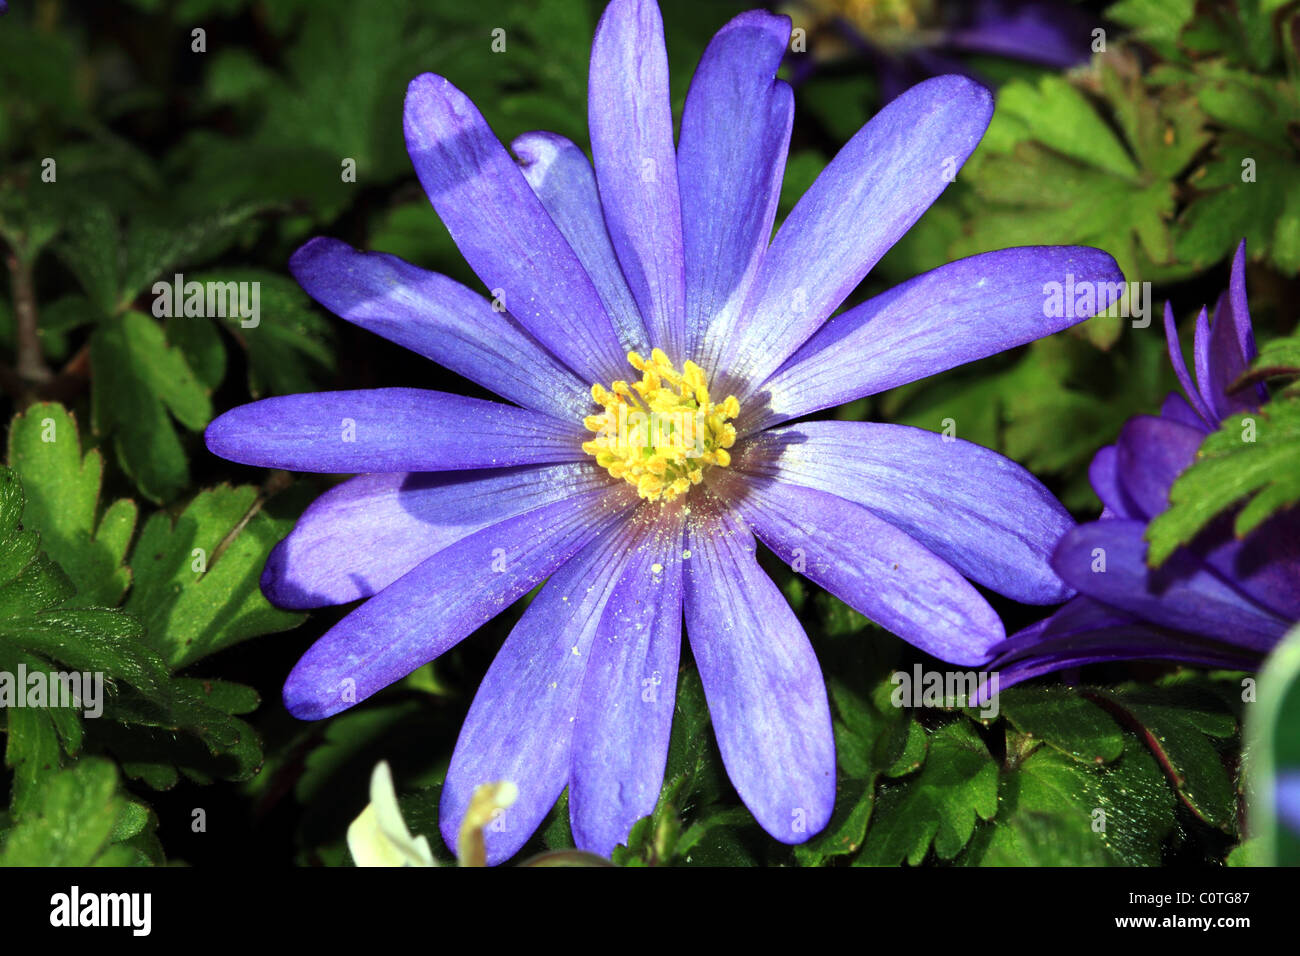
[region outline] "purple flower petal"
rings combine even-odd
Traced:
[[[347,480],[316,499],[299,518],[292,532],[272,549],[261,578],[261,588],[272,603],[283,608],[303,609],[342,604],[377,594],[441,549],[489,525],[579,493],[608,485],[608,475],[590,463],[572,463],[548,466],[448,473],[395,473],[363,475]]]
[[[1228,291],[1222,294],[1217,302],[1210,334],[1209,377],[1203,384],[1211,394],[1212,402],[1224,417],[1253,410],[1266,401],[1268,396],[1262,384],[1257,384],[1231,396],[1227,390],[1249,366],[1256,355],[1245,287],[1245,243],[1243,239],[1234,257]]]
[[[1082,595],[1077,595],[1059,608],[1050,616],[1010,636],[994,650],[999,660],[1031,653],[1046,640],[1062,638],[1077,634],[1109,629],[1135,623],[1136,619],[1130,615]]]
[[[1213,390],[1210,386],[1211,379],[1210,368],[1211,335],[1207,311],[1203,306],[1197,317],[1194,326],[1193,354],[1198,392],[1210,413],[1209,423],[1216,427],[1223,417],[1223,412],[1215,402]]]
[[[1232,527],[1232,514],[1220,516],[1203,535],[1210,541],[1198,540],[1198,551],[1207,563],[1236,587],[1258,603],[1290,621],[1300,620],[1300,510],[1286,509],[1273,515],[1243,539],[1235,538]]]
[[[580,418],[592,409],[588,387],[507,315],[498,312],[478,294],[447,277],[422,270],[392,255],[358,251],[338,240],[317,237],[299,249],[290,260],[290,269],[301,286],[319,303],[345,319],[428,358],[507,399],[568,421]]]
[[[985,669],[998,674],[998,689],[1004,690],[1020,682],[1049,673],[1089,664],[1131,660],[1172,660],[1201,666],[1251,670],[1259,665],[1260,656],[1247,650],[1213,642],[1188,634],[1170,631],[1150,625],[1084,597],[1075,597],[1051,617],[1011,636],[999,650],[998,657]]]
[[[992,114],[992,97],[986,89],[961,76],[942,76],[920,83],[881,110],[844,146],[786,218],[761,264],[745,309],[747,318],[737,331],[738,341],[729,345],[725,368],[736,384],[760,382],[793,353],[858,284],[885,252],[907,231],[942,192],[981,138]]]
[[[1064,246],[1011,248],[974,256],[938,267],[833,318],[795,353],[759,390],[768,403],[758,421],[746,421],[742,431],[750,431],[917,380],[1046,336],[1105,309],[1123,278],[1111,256],[1097,249]],[[1075,302],[1065,303],[1065,288],[1069,282],[1077,290],[1092,288],[1095,308],[1075,310]],[[1046,284],[1060,283],[1061,300],[1054,301]]]
[[[1129,420],[1122,428],[1117,443],[1117,462],[1120,481],[1125,494],[1138,508],[1139,513],[1132,516],[1149,518],[1162,513],[1168,506],[1169,489],[1177,477],[1192,463],[1205,436],[1202,431],[1167,419],[1150,416],[1138,416]]]
[[[511,143],[524,176],[586,270],[614,324],[622,349],[648,353],[648,336],[638,308],[621,269],[607,230],[593,169],[583,150],[564,137],[548,132],[530,132],[519,137]]]
[[[1053,565],[1063,579],[1085,595],[1156,624],[1258,651],[1268,651],[1285,631],[1287,622],[1257,605],[1188,555],[1175,554],[1159,571],[1152,571],[1146,564],[1145,522],[1115,519],[1081,525],[1064,536],[1054,556]]]
[[[1187,367],[1178,335],[1176,322],[1171,305],[1166,301],[1164,313],[1164,324],[1167,346],[1172,366],[1186,397],[1207,428],[1217,427],[1218,419],[1213,410],[1207,404],[1192,379]]]
[[[1160,416],[1175,422],[1198,429],[1203,433],[1207,433],[1208,427],[1206,422],[1184,397],[1176,392],[1171,392],[1162,404]]]
[[[661,15],[654,0],[612,0],[602,16],[593,40],[589,80],[589,124],[597,181],[611,239],[649,333],[650,345],[664,349],[674,358],[684,355],[682,228],[667,61]]]
[[[619,485],[576,495],[485,528],[439,551],[336,624],[308,650],[293,669],[284,688],[284,705],[299,719],[319,719],[337,713],[365,699],[441,654],[499,613],[558,568],[587,543],[628,514],[636,499],[630,485]]]
[[[573,760],[569,794],[572,829],[578,847],[608,857],[616,845],[626,842],[632,823],[654,811],[663,782],[673,717],[682,628],[682,522],[679,515],[668,512],[639,541],[609,599],[590,652],[573,733]]]
[[[1089,479],[1091,485],[1103,504],[1103,519],[1111,517],[1126,518],[1144,517],[1136,505],[1125,493],[1119,480],[1118,469],[1118,454],[1115,445],[1101,447],[1089,465]]]
[[[1296,836],[1300,836],[1300,771],[1288,770],[1278,774],[1275,796],[1278,819]]]
[[[575,254],[474,104],[448,81],[431,73],[416,77],[408,87],[404,119],[407,148],[424,189],[472,269],[522,326],[586,382],[607,381],[626,366],[625,355],[593,284]]]
[[[981,0],[970,7],[963,26],[948,33],[943,39],[944,45],[955,50],[1000,56],[1043,64],[1061,69],[1089,62],[1092,28],[1097,25],[1091,18],[1064,2]]]
[[[557,571],[512,630],[481,683],[463,725],[447,772],[440,803],[440,826],[447,845],[455,845],[458,830],[477,786],[503,780],[516,784],[519,799],[483,832],[490,866],[508,859],[524,844],[557,800],[569,777],[574,724],[592,645],[605,603],[627,563],[637,533],[626,524],[595,541]]]
[[[793,119],[793,95],[787,83],[774,79],[790,40],[790,19],[755,10],[734,17],[711,41],[698,66],[683,111],[677,162],[682,206],[688,352],[712,377],[716,370],[769,241],[776,212]]]
[[[208,427],[204,436],[209,450],[225,459],[249,465],[319,473],[442,471],[583,460],[586,456],[580,446],[588,435],[575,420],[571,425],[539,412],[453,394],[406,387],[277,396],[237,407],[219,416]]]
[[[1235,332],[1240,354],[1248,365],[1257,357],[1257,352],[1247,298],[1245,283],[1246,240],[1242,239],[1234,256],[1231,268],[1227,307],[1227,314]],[[1261,385],[1260,400],[1266,400],[1267,394],[1263,392]]]
[[[701,678],[724,766],[741,799],[768,833],[784,843],[801,843],[822,829],[830,818],[835,796],[835,752],[829,707],[822,674],[806,635],[781,593],[756,562],[753,535],[731,519],[695,520],[688,525],[687,542],[690,555],[685,566],[685,614],[688,636]]]
[[[928,653],[953,664],[976,665],[987,661],[989,650],[1007,637],[1000,619],[980,593],[953,568],[915,540],[861,506],[831,494],[767,479],[750,479],[738,505],[762,541],[792,567],[880,625]]]
[[[744,441],[733,458],[737,469],[820,490],[860,504],[916,540],[971,579],[1025,603],[1057,603],[1071,594],[1052,569],[1048,560],[1061,535],[1074,524],[1067,511],[1035,477],[1018,464],[983,447],[919,429],[881,423],[817,421],[775,429]]]

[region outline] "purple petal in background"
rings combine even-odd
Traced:
[[[1091,52],[1092,30],[1098,24],[1086,14],[1061,0],[980,0],[964,7],[962,25],[947,32],[943,44],[952,50],[1000,56],[1039,63],[1062,69],[1088,62]]]
[[[1053,565],[1062,578],[1081,593],[1158,625],[1201,635],[1258,651],[1268,651],[1286,629],[1286,621],[1259,607],[1188,554],[1176,553],[1159,571],[1152,571],[1145,563],[1147,545],[1143,537],[1147,525],[1142,521],[1113,519],[1081,525],[1064,536],[1054,555]]]
[[[1245,283],[1246,239],[1242,239],[1234,255],[1231,268],[1226,310],[1236,337],[1241,356],[1249,363],[1258,356],[1247,299]],[[1268,397],[1261,388],[1258,396],[1262,402]]]
[[[1140,510],[1124,491],[1119,480],[1118,469],[1118,453],[1115,445],[1101,447],[1089,465],[1089,479],[1091,485],[1103,504],[1103,519],[1111,517],[1124,518],[1133,518],[1142,517]]]
[[[1257,356],[1245,290],[1245,243],[1243,239],[1234,256],[1231,271],[1229,289],[1221,295],[1216,305],[1210,336],[1209,379],[1200,384],[1210,392],[1212,404],[1221,412],[1223,417],[1252,410],[1267,401],[1268,395],[1263,384],[1256,384],[1236,394],[1229,394],[1229,388]]]
[[[1193,462],[1204,435],[1202,431],[1167,419],[1144,415],[1132,418],[1122,428],[1116,445],[1118,476],[1127,499],[1135,504],[1139,512],[1135,517],[1152,518],[1167,509],[1169,490],[1176,478]]]
[[[1216,403],[1214,393],[1210,386],[1211,377],[1210,370],[1211,333],[1207,310],[1203,307],[1194,322],[1193,357],[1198,391],[1210,413],[1210,424],[1215,427],[1223,416],[1223,412]]]
[[[1216,520],[1197,542],[1198,552],[1211,567],[1259,604],[1289,621],[1300,621],[1300,511],[1293,508],[1277,512],[1243,539],[1237,539],[1232,528],[1232,514],[1225,515]]]
[[[1088,664],[1133,660],[1171,660],[1208,667],[1253,670],[1259,665],[1261,655],[1247,650],[1160,628],[1084,597],[1075,597],[1051,617],[1019,632],[994,651],[998,656],[986,669],[999,675],[999,689],[1004,689],[1031,678]]]
[[[1278,819],[1293,833],[1300,837],[1300,771],[1291,770],[1278,774],[1275,797]]]
[[[1187,399],[1196,413],[1202,419],[1204,428],[1217,428],[1218,419],[1213,409],[1208,405],[1193,381],[1186,364],[1177,330],[1177,326],[1171,304],[1166,301],[1164,313],[1164,324],[1167,346],[1173,368]]]
[[[1206,422],[1182,394],[1171,392],[1162,404],[1160,415],[1165,418],[1197,429],[1205,433],[1208,427]]]

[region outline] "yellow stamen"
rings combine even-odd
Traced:
[[[672,501],[701,482],[706,466],[728,467],[732,458],[727,450],[736,442],[736,429],[728,420],[737,418],[741,408],[734,394],[718,404],[711,401],[704,370],[688,360],[679,371],[663,351],[655,348],[648,360],[636,352],[628,352],[628,362],[643,377],[637,382],[615,381],[608,388],[596,383],[591,388],[592,398],[605,411],[584,417],[584,426],[598,436],[580,446],[614,477],[633,483],[642,499]]]

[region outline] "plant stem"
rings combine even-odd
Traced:
[[[16,357],[15,372],[26,391],[34,392],[35,388],[48,382],[52,377],[52,373],[43,355],[39,333],[35,291],[30,263],[13,251],[6,253],[6,263],[10,273],[14,305]]]

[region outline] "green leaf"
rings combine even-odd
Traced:
[[[303,621],[303,615],[274,609],[260,592],[259,581],[268,551],[291,530],[292,522],[266,513],[264,497],[252,486],[224,486],[200,492],[175,519],[164,512],[153,513],[145,524],[130,559],[136,579],[125,608],[146,623],[148,640],[172,668],[185,667],[206,656],[254,636],[286,630]]]
[[[1234,532],[1242,538],[1278,511],[1300,501],[1300,398],[1279,397],[1258,411],[1231,416],[1203,442],[1195,461],[1176,479],[1169,492],[1170,507],[1151,521],[1144,536],[1149,543],[1148,563],[1157,567],[1179,547],[1189,542],[1220,513],[1244,500],[1244,505],[1234,520]]]
[[[134,312],[103,322],[90,340],[93,372],[93,417],[95,432],[101,436],[112,435],[120,462],[147,498],[163,502],[176,497],[189,481],[187,458],[171,418],[194,432],[205,427],[212,415],[209,393],[190,368],[181,352],[169,346],[161,327],[142,313]]]
[[[1183,88],[1150,89],[1144,83],[1139,61],[1132,51],[1113,43],[1092,71],[1068,79],[1048,74],[1034,84],[1014,80],[999,90],[994,118],[980,146],[960,174],[973,188],[967,203],[970,235],[953,246],[953,255],[968,255],[1014,245],[1070,243],[1100,247],[1111,253],[1130,282],[1177,271],[1171,227],[1177,209],[1175,179],[1207,141],[1203,118],[1193,97]],[[1083,329],[1102,348],[1114,343],[1121,327],[1115,321],[1091,320]]]
[[[0,852],[0,866],[122,866],[141,862],[137,850],[114,842],[116,835],[138,826],[138,809],[120,794],[116,769],[109,761],[89,758],[47,778],[36,801],[18,816]]]
[[[1051,747],[1040,747],[1002,775],[999,787],[999,811],[993,823],[983,829],[960,862],[988,866],[1157,865],[1160,861],[1161,841],[1174,828],[1174,797],[1154,761],[1130,735],[1123,755],[1104,768],[1082,763]]]
[[[1121,729],[1103,709],[1080,695],[1071,688],[1053,685],[1043,686],[1019,685],[1000,693],[998,697],[1001,712],[1022,734],[1041,741],[1075,761],[1087,764],[1109,763],[1121,755],[1124,748],[1124,738]]]
[[[865,844],[854,865],[895,865],[904,860],[913,866],[922,863],[932,846],[939,859],[949,860],[956,856],[973,836],[977,820],[990,820],[998,811],[998,771],[984,743],[965,720],[960,720],[943,725],[930,738],[929,755],[918,775],[879,792]]]
[[[183,209],[176,204],[140,209],[140,202],[128,223],[103,201],[87,201],[67,217],[64,236],[54,248],[103,316],[118,316],[129,310],[136,298],[158,281],[171,283],[176,269],[213,258],[234,243],[247,230],[250,220],[267,209],[265,202],[249,202],[223,209]]]
[[[130,500],[118,500],[100,512],[99,503],[103,466],[99,450],[88,450],[83,457],[76,421],[60,404],[37,403],[15,418],[9,428],[8,463],[22,479],[27,493],[23,523],[40,532],[42,546],[67,573],[76,586],[80,604],[112,606],[118,604],[131,582],[130,572],[123,560],[136,522],[136,507]]]
[[[1268,259],[1283,273],[1294,274],[1300,267],[1300,239],[1294,223],[1300,204],[1299,168],[1290,132],[1300,120],[1300,92],[1293,81],[1281,82],[1220,65],[1201,66],[1193,81],[1199,105],[1221,130],[1205,160],[1189,175],[1188,208],[1181,218],[1175,246],[1179,257],[1195,267],[1205,267],[1231,254],[1244,236],[1254,259]]]
[[[245,351],[248,364],[249,388],[255,398],[265,393],[290,394],[316,390],[336,369],[331,322],[312,308],[309,298],[293,280],[276,274],[255,270],[231,270],[216,274],[202,274],[192,277],[196,282],[214,281],[255,284],[258,290],[259,318],[255,326],[245,327],[238,316],[226,316],[220,320]]]
[[[243,780],[253,775],[262,761],[260,741],[251,727],[231,714],[246,712],[256,706],[256,694],[236,685],[172,677],[162,659],[144,644],[144,628],[136,618],[115,609],[60,606],[76,593],[66,574],[40,550],[37,532],[20,527],[24,506],[21,484],[13,470],[0,469],[0,669],[14,670],[22,663],[30,672],[70,671],[103,677],[102,718],[95,721],[95,741],[121,757],[127,773],[167,787],[176,781],[176,767],[202,783],[218,775]],[[8,723],[7,757],[19,780],[19,804],[24,806],[33,786],[46,771],[58,768],[58,752],[48,745],[58,739],[69,754],[81,749],[83,734],[77,710],[36,705],[45,718],[26,713]]]
[[[1006,145],[1024,139],[1029,135],[1043,143],[1052,144],[1055,149],[1066,156],[1119,177],[1129,179],[1136,177],[1139,171],[1124,146],[1081,92],[1063,77],[1048,74],[1040,78],[1037,85],[1021,82],[1008,84],[999,93],[998,108],[1002,115],[999,127],[991,128],[988,135],[994,138],[994,145]]]
[[[1177,38],[1195,12],[1195,0],[1121,0],[1110,5],[1105,12],[1106,19],[1128,28],[1134,37],[1150,44],[1168,56],[1175,51]]]
[[[1225,865],[1232,867],[1255,867],[1271,865],[1264,853],[1264,840],[1260,837],[1252,837],[1232,848],[1224,860]]]
[[[1291,379],[1300,378],[1300,334],[1293,332],[1290,336],[1274,339],[1261,347],[1250,372],[1242,377],[1241,384],[1280,378]],[[1295,386],[1284,389],[1283,394],[1289,394]]]
[[[294,786],[295,797],[304,805],[309,805],[338,785],[339,780],[353,778],[369,783],[367,774],[373,769],[377,757],[369,750],[403,728],[401,724],[419,710],[418,704],[408,700],[376,707],[350,710],[330,721],[325,727],[322,739],[309,753]],[[436,809],[434,816],[436,830]]]
[[[837,790],[834,811],[825,829],[808,842],[795,847],[795,857],[802,866],[819,866],[834,857],[854,854],[863,843],[874,804],[875,779],[857,780],[842,777],[837,780]]]
[[[124,773],[160,790],[174,786],[181,775],[203,786],[218,778],[243,782],[252,778],[264,762],[260,737],[250,725],[222,710],[223,700],[209,696],[183,680],[173,680],[161,701],[133,695],[120,695],[110,700],[104,714],[112,721],[95,728],[106,746],[120,761]]]
[[[711,802],[722,793],[724,780],[713,743],[708,707],[697,669],[687,668],[680,671],[666,768],[664,790],[675,788],[682,810],[695,804]]]
[[[716,802],[725,790],[725,779],[713,741],[707,704],[697,670],[687,667],[679,672],[674,714],[664,782],[655,811],[633,824],[625,846],[616,847],[612,857],[616,864],[628,866],[664,865],[691,860],[715,859],[714,850],[724,855],[739,851],[729,835],[733,826],[753,822],[747,811],[739,812],[735,806],[721,806]]]
[[[1223,710],[1222,701],[1193,687],[1152,688],[1135,685],[1115,690],[1094,690],[1089,695],[1127,716],[1128,721],[1140,731],[1140,737],[1162,766],[1187,806],[1203,821],[1228,832],[1235,830],[1236,812],[1236,790],[1215,740],[1231,738],[1237,727],[1235,717]]]
[[[744,807],[714,808],[694,822],[683,832],[674,849],[675,861],[684,865],[712,867],[727,866],[755,866],[760,862],[745,835],[756,829],[749,811]]]
[[[6,743],[5,765],[13,771],[12,792],[12,808],[20,814],[32,804],[43,780],[62,766],[62,748],[53,715],[56,711],[42,707],[24,707],[6,707],[5,716]],[[0,664],[9,674],[18,674],[19,664],[45,671],[40,662],[29,656],[16,653],[10,648],[0,646]]]

